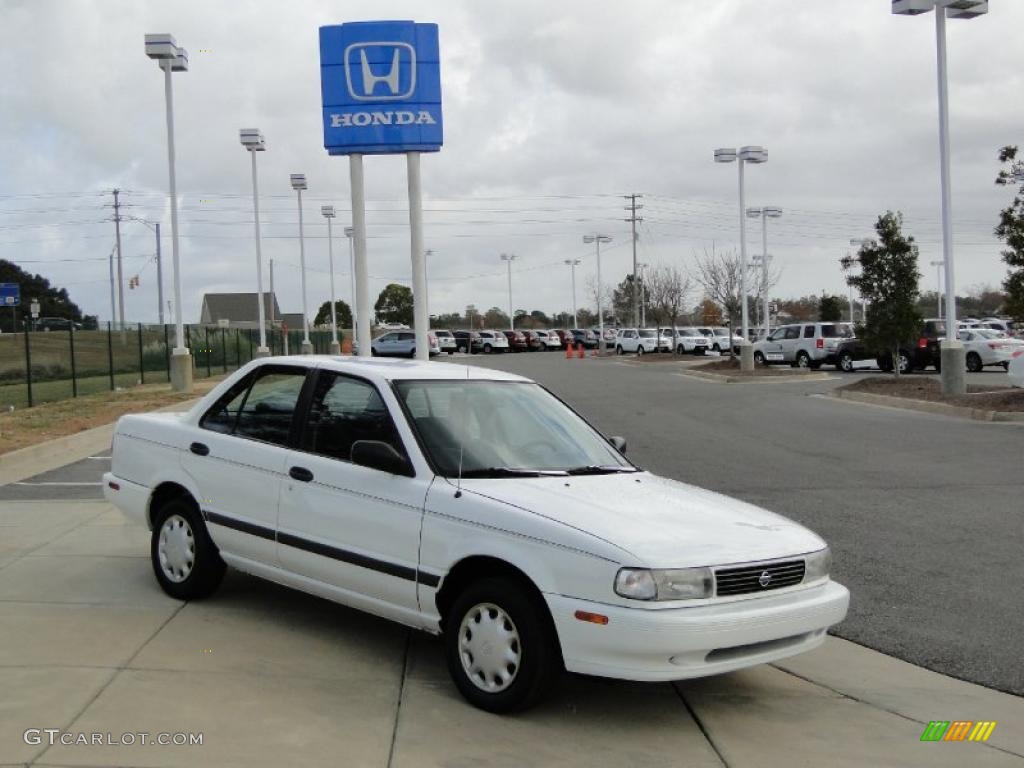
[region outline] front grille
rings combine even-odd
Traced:
[[[805,564],[802,559],[718,569],[715,572],[716,590],[717,596],[724,596],[763,592],[793,586],[800,583],[804,576]],[[764,575],[766,583],[762,585],[761,580]]]

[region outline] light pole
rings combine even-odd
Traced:
[[[327,219],[328,231],[328,239],[330,286],[330,307],[332,338],[330,345],[330,354],[335,355],[340,354],[340,347],[337,334],[335,287],[334,276],[333,247],[332,220],[335,216],[334,206],[330,205],[322,205],[321,210],[322,215]]]
[[[563,260],[565,264],[570,266],[571,270],[572,301],[573,315],[573,327],[578,329],[577,307],[576,298],[575,267],[581,263],[581,259],[576,258]]]
[[[512,269],[512,262],[519,257],[514,254],[503,254],[500,255],[501,260],[507,262],[508,272],[508,294],[509,310],[510,330],[514,330],[514,319],[512,297]]]
[[[251,157],[256,255],[257,294],[259,335],[259,345],[256,353],[256,357],[267,357],[270,353],[266,340],[266,329],[265,306],[262,277],[261,232],[259,214],[259,201],[256,152],[265,151],[265,140],[261,132],[257,129],[240,129],[240,142],[249,152]]]
[[[767,218],[780,218],[782,214],[782,209],[777,207],[763,207],[761,208],[747,208],[747,217],[762,219],[762,255],[765,257],[761,259],[762,271],[761,292],[762,296],[763,322],[764,334],[766,338],[770,330],[770,317],[767,298],[768,264],[771,258],[768,254],[767,237]]]
[[[934,260],[929,263],[937,269],[937,294],[938,312],[937,317],[942,318],[942,280],[941,276],[942,268],[946,263],[942,260]],[[949,302],[948,297],[947,298],[947,307]]]
[[[748,260],[746,250],[745,207],[744,170],[747,162],[760,164],[767,161],[767,152],[763,147],[751,145],[742,147],[738,151],[734,148],[719,148],[714,151],[714,161],[720,163],[738,162],[740,232],[740,262],[742,266],[740,271],[741,317],[742,339],[740,343],[741,370],[753,370],[753,354],[749,336],[748,310],[746,277]]]
[[[353,339],[352,354],[354,355],[356,351],[357,335],[357,322],[355,264],[355,257],[353,243],[355,231],[353,227],[349,226],[344,228],[344,233],[349,243],[350,263],[350,311],[352,322],[352,335]]]
[[[645,272],[649,265],[646,263],[641,263],[637,265],[640,280],[639,287],[640,317],[640,327],[644,327],[646,323],[645,308],[646,310],[646,295]]]
[[[190,393],[193,388],[193,375],[191,354],[185,343],[182,312],[182,298],[180,268],[176,186],[172,82],[170,73],[188,71],[188,56],[186,50],[178,47],[172,34],[146,34],[145,39],[145,50],[148,57],[157,61],[164,74],[169,180],[169,189],[172,235],[172,264],[174,289],[175,345],[171,356],[170,369],[171,386],[174,391]]]
[[[308,188],[305,174],[290,174],[291,187],[297,192],[298,210],[299,237],[303,324],[304,337],[301,346],[301,354],[306,355],[312,354],[313,349],[309,337],[306,270],[305,264],[302,201],[302,191]]]
[[[939,140],[943,243],[943,259],[945,270],[945,291],[947,296],[945,311],[946,337],[940,346],[942,390],[946,394],[962,394],[966,392],[965,372],[965,351],[956,334],[956,312],[951,210],[950,161],[946,29],[946,17],[969,19],[986,14],[988,10],[987,0],[893,0],[892,13],[898,15],[914,15],[935,11],[939,127]]]
[[[583,241],[585,244],[594,243],[596,251],[597,273],[597,301],[599,332],[600,336],[598,349],[602,353],[605,349],[603,303],[603,287],[601,273],[600,244],[611,242],[612,238],[609,236],[601,234],[595,234],[593,235],[583,235]]]

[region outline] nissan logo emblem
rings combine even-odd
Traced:
[[[763,571],[758,579],[758,584],[763,588],[767,588],[772,581],[772,577],[768,570]]]

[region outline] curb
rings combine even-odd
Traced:
[[[749,376],[722,374],[691,370],[677,375],[700,379],[717,383],[780,383],[818,381],[830,380],[834,377],[829,373],[815,373],[773,376]]]
[[[833,390],[827,396],[850,401],[940,415],[944,415],[986,422],[1007,422],[1024,423],[1024,412],[1006,412],[959,406],[942,403],[868,393]]]

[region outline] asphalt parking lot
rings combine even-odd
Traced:
[[[627,437],[630,457],[645,468],[755,503],[799,521],[820,533],[833,547],[835,577],[852,590],[851,614],[834,634],[936,671],[1019,695],[1024,694],[1024,609],[1019,586],[1024,529],[1024,425],[985,423],[846,402],[824,397],[829,390],[861,374],[838,374],[830,381],[739,384],[718,384],[685,377],[683,367],[669,363],[628,363],[619,358],[571,360],[555,354],[473,356],[472,363],[507,369],[536,379],[576,407],[605,433]],[[970,383],[1005,384],[1005,373],[993,370],[967,376]]]

